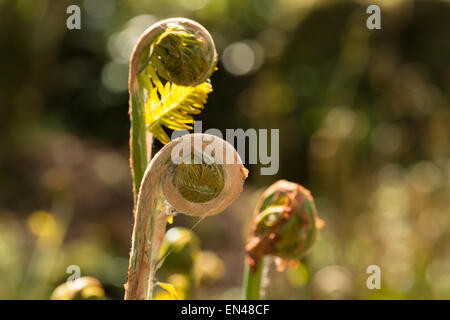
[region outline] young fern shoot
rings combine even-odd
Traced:
[[[218,137],[206,134],[189,134],[172,141],[161,149],[155,156],[145,172],[138,198],[136,216],[136,221],[134,226],[130,259],[130,263],[125,299],[152,299],[153,280],[157,267],[160,247],[164,236],[167,220],[175,211],[194,216],[203,217],[219,213],[231,204],[240,195],[247,173],[237,152],[231,145]],[[233,162],[229,164],[222,161],[222,154],[232,155]],[[179,150],[183,150],[182,162],[178,163],[174,162],[174,154],[178,155]],[[203,158],[202,162],[196,164],[191,158],[199,159]],[[211,148],[215,150],[214,154],[210,152]]]
[[[154,136],[164,144],[168,143],[170,140],[162,125],[174,130],[183,129],[191,129],[190,124],[194,122],[192,115],[200,113],[206,103],[207,95],[212,91],[212,87],[208,80],[212,73],[216,70],[217,56],[213,39],[205,28],[192,20],[181,18],[173,18],[160,21],[151,26],[142,34],[134,48],[130,61],[129,74],[129,113],[131,122],[130,139],[130,162],[134,184],[134,203],[136,204],[142,178],[150,160]]]
[[[208,93],[213,91],[208,79],[216,67],[217,55],[212,38],[202,26],[191,20],[180,18],[174,18],[161,21],[147,29],[140,38],[133,52],[130,62],[129,84],[131,129],[130,140],[131,165],[134,183],[135,220],[134,224],[127,283],[125,287],[125,299],[152,299],[155,272],[158,268],[159,251],[166,227],[167,220],[176,212],[181,212],[195,216],[203,217],[221,212],[237,198],[241,191],[247,173],[237,152],[230,144],[217,137],[204,134],[196,134],[186,135],[171,141],[162,126],[175,130],[180,129],[191,129],[192,115],[200,113],[204,106]],[[152,159],[151,154],[153,135],[165,145]]]
[[[264,256],[271,255],[279,258],[284,261],[301,259],[313,245],[320,229],[325,224],[317,215],[313,198],[308,190],[298,184],[283,180],[279,180],[268,188],[260,198],[254,212],[251,234],[246,245],[246,258],[243,289],[243,298],[247,300],[256,300],[260,298],[260,290]]]

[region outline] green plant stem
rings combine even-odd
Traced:
[[[263,257],[257,263],[256,271],[252,271],[247,261],[245,264],[244,272],[243,287],[243,300],[260,300],[261,283],[263,267]]]
[[[125,299],[141,300],[152,298],[152,294],[159,250],[164,236],[168,214],[163,203],[163,198],[160,184],[163,179],[164,174],[170,165],[171,147],[165,146],[160,152],[158,157],[153,158],[144,175],[141,186],[136,207],[135,222],[133,230],[132,244],[128,274],[128,279],[125,294]]]
[[[131,107],[130,111],[131,125],[131,139],[130,143],[131,155],[131,160],[134,186],[135,204],[137,201],[137,195],[139,194],[139,190],[144,173],[151,158],[151,150],[153,139],[152,134],[146,130],[144,117],[140,116],[144,113],[144,95],[142,90],[138,90],[131,95]]]

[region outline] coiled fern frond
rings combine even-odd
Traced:
[[[269,255],[277,257],[285,261],[297,261],[303,257],[313,245],[324,222],[318,217],[313,198],[310,191],[298,184],[284,180],[280,180],[268,187],[259,200],[254,213],[251,233],[246,245],[246,263],[244,275],[243,297],[248,300],[259,300],[264,257]]]
[[[151,63],[157,67],[162,77],[171,82],[184,86],[192,86],[198,82],[209,69],[207,57],[204,52],[208,50],[202,39],[198,38],[194,34],[183,27],[176,24],[168,26],[166,31],[159,36],[155,42],[152,53]]]
[[[226,208],[239,196],[248,172],[244,167],[238,153],[230,144],[216,136],[197,133],[183,136],[173,140],[162,148],[152,159],[144,175],[137,201],[127,282],[126,286],[125,299],[152,299],[153,289],[155,282],[154,276],[160,262],[159,255],[162,242],[164,237],[167,221],[174,211],[197,217],[204,217],[220,213]],[[209,157],[208,149],[211,145],[215,146],[216,153],[211,160],[212,164],[203,163],[199,164],[175,164],[172,160],[172,151],[177,150],[188,150],[186,157],[196,156]],[[232,156],[232,163],[223,163],[221,155],[228,154]],[[200,142],[200,146],[194,146],[194,141]]]
[[[247,173],[237,152],[231,145],[217,137],[205,134],[186,135],[172,141],[164,130],[163,126],[173,130],[182,129],[190,129],[194,114],[200,113],[212,88],[208,79],[216,68],[217,55],[213,40],[206,29],[194,21],[176,17],[158,22],[145,31],[136,44],[130,62],[129,82],[131,131],[130,136],[130,161],[134,184],[134,222],[125,299],[151,299],[155,282],[154,275],[160,264],[158,257],[167,222],[172,217],[174,212],[182,212],[191,216],[204,217],[221,212],[239,196]],[[172,151],[179,148],[190,151],[184,155],[180,164],[172,158]],[[165,145],[152,159],[153,135]],[[224,163],[219,155],[231,155],[233,159],[232,163]],[[185,161],[189,157],[201,160],[200,163]],[[209,147],[213,147],[218,153],[208,154]],[[194,141],[201,142],[199,146]]]
[[[130,160],[134,184],[135,205],[143,175],[152,157],[153,136],[166,145],[170,140],[163,128],[163,126],[173,130],[191,129],[190,125],[194,121],[192,115],[200,113],[206,103],[207,95],[212,91],[212,87],[208,80],[211,75],[216,69],[217,55],[214,43],[209,33],[204,27],[192,20],[181,18],[173,18],[160,21],[147,29],[139,39],[133,51],[130,61],[129,81],[130,105],[129,111],[131,123],[130,146],[131,155]]]

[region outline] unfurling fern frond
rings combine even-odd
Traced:
[[[196,37],[195,34],[189,32],[184,28],[175,24],[171,24],[157,39],[152,47],[152,52],[151,63],[156,66],[160,75],[169,82],[184,86],[192,86],[199,83],[199,79],[203,78],[205,73],[207,73],[211,66],[208,64],[207,57],[203,52],[207,47],[202,39]]]
[[[286,260],[295,263],[302,259],[314,243],[324,223],[318,216],[313,197],[307,189],[298,184],[283,180],[279,180],[268,188],[261,197],[255,209],[250,236],[247,241],[246,248],[246,258],[244,275],[243,298],[247,300],[258,300],[260,296],[260,289],[263,271],[264,257],[269,255],[279,258],[279,267],[284,267]]]
[[[141,80],[142,85],[147,89],[148,95],[148,99],[145,104],[144,110],[145,116],[145,122],[147,129],[151,131],[156,138],[163,143],[166,144],[171,141],[169,137],[162,127],[163,126],[173,130],[187,130],[192,129],[191,125],[194,121],[192,115],[199,114],[204,107],[206,102],[208,93],[212,92],[212,85],[208,82],[204,82],[196,86],[180,86],[170,82],[166,82],[164,86],[157,80],[147,78]]]
[[[151,299],[155,280],[154,275],[158,267],[159,248],[164,235],[167,221],[171,217],[169,204],[177,211],[199,216],[204,216],[218,213],[226,208],[239,194],[246,176],[246,171],[236,151],[230,145],[216,137],[207,135],[188,135],[186,142],[182,137],[169,143],[170,139],[162,126],[172,129],[189,129],[193,119],[192,115],[200,113],[212,88],[208,80],[216,69],[217,55],[212,37],[204,27],[192,20],[181,18],[174,18],[161,21],[151,26],[141,35],[131,55],[129,73],[129,113],[131,125],[130,136],[130,162],[133,178],[134,204],[134,223],[129,267],[125,295],[125,299]],[[210,177],[221,176],[215,166],[205,167],[205,175],[195,180],[198,167],[184,167],[177,171],[175,164],[171,161],[171,150],[182,141],[184,146],[192,143],[191,138],[205,137],[205,142],[202,147],[210,142],[221,143],[225,150],[232,149],[239,162],[223,165],[223,171],[227,173],[227,178],[223,179],[223,186]],[[152,158],[153,136],[167,144]],[[168,171],[173,173],[178,172],[173,182]],[[206,195],[202,190],[213,191]]]
[[[152,157],[152,148],[154,137],[165,144],[169,142],[169,138],[162,126],[172,129],[187,129],[193,121],[191,115],[200,113],[206,101],[206,95],[212,91],[211,85],[208,81],[212,73],[216,70],[217,56],[213,39],[209,33],[204,27],[192,20],[181,18],[174,18],[161,21],[149,27],[141,36],[134,49],[130,60],[129,79],[129,113],[131,122],[130,141],[130,163],[132,171],[134,186],[134,200],[135,206],[143,175]]]

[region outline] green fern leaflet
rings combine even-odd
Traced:
[[[144,106],[145,122],[147,129],[160,141],[165,144],[170,143],[170,138],[164,130],[162,125],[172,130],[191,130],[194,120],[192,115],[199,114],[204,107],[206,102],[208,93],[212,92],[212,85],[208,82],[204,82],[196,86],[180,86],[167,81],[164,86],[154,73],[151,78],[146,73],[142,73],[139,79],[142,86],[147,90],[148,98]],[[149,66],[147,70],[153,67]]]

